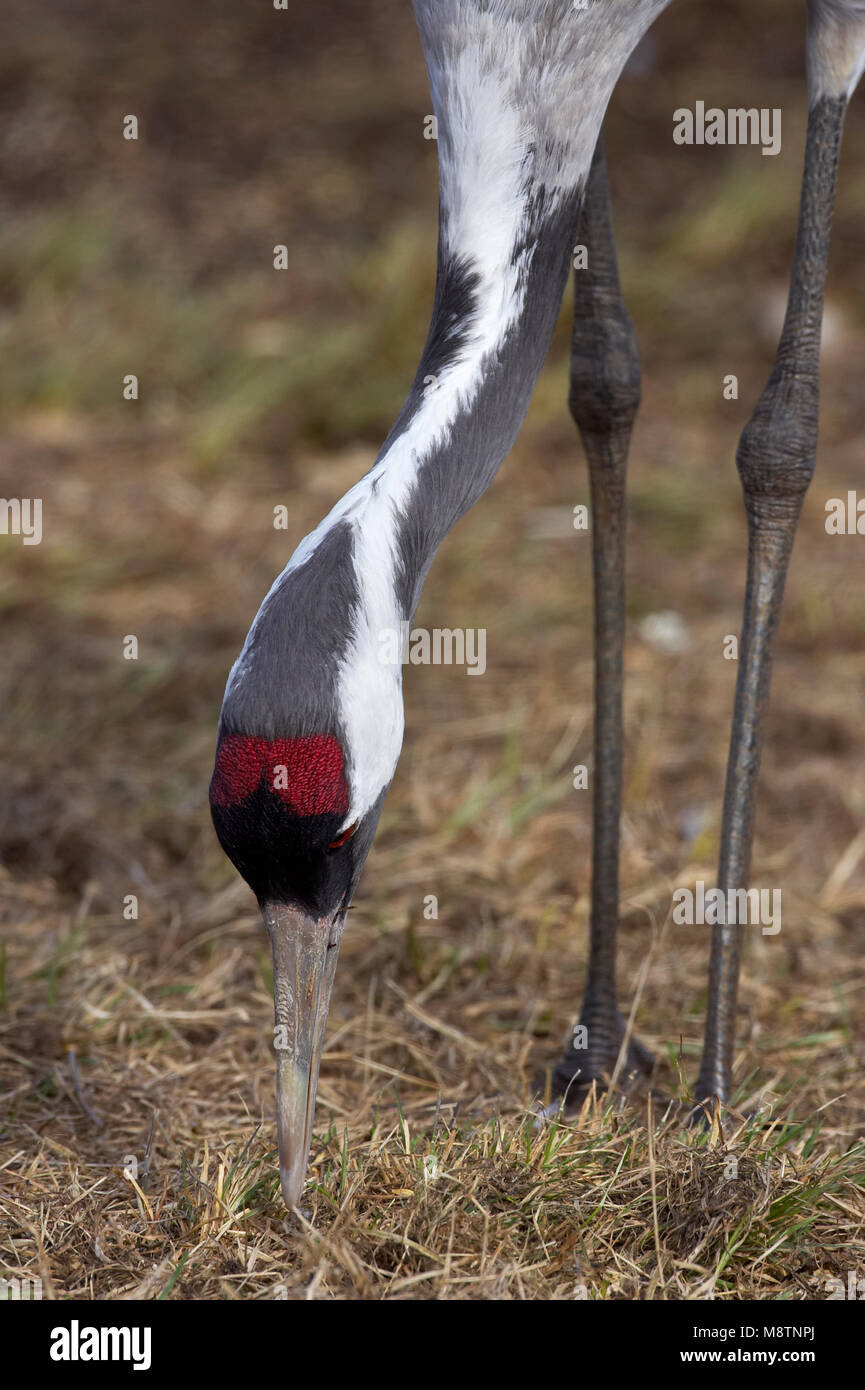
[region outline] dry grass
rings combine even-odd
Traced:
[[[831,1277],[844,1281],[861,1256],[864,1207],[862,1145],[848,1146],[831,1103],[815,1114],[813,1088],[799,1086],[794,1107],[787,1101],[746,1122],[729,1114],[709,1132],[684,1128],[676,1104],[649,1116],[590,1099],[576,1124],[538,1126],[533,1115],[520,1113],[535,1047],[531,1022],[495,983],[492,999],[475,983],[486,973],[470,943],[460,961],[446,960],[423,990],[405,991],[402,933],[377,929],[360,907],[341,965],[341,988],[328,1047],[308,1205],[299,1221],[285,1216],[280,1200],[270,1132],[272,1074],[267,1053],[268,994],[260,941],[235,907],[239,892],[232,886],[146,969],[153,950],[137,927],[120,950],[110,922],[72,920],[18,972],[23,998],[53,994],[51,1011],[12,1007],[3,1035],[25,1078],[10,1096],[15,1138],[4,1164],[2,1259],[10,1271],[40,1274],[47,1297],[378,1298],[810,1298],[826,1296]],[[805,1040],[796,1038],[776,1064],[790,1082]],[[528,966],[532,947],[506,931],[512,951]],[[749,1077],[742,1104],[753,1111],[758,1096]],[[31,906],[36,919],[47,905],[34,893]],[[511,989],[523,973],[514,959]],[[667,1076],[682,1095],[676,1067]]]
[[[10,213],[0,238],[4,492],[45,498],[44,544],[0,547],[4,631],[0,915],[0,1274],[30,1273],[56,1298],[825,1298],[829,1279],[864,1267],[862,994],[865,989],[865,603],[857,539],[825,535],[824,501],[862,486],[861,229],[865,190],[865,102],[851,112],[832,274],[821,452],[788,583],[759,808],[753,882],[783,890],[782,932],[750,937],[742,987],[735,1111],[709,1133],[684,1128],[678,1109],[590,1105],[576,1124],[533,1128],[534,1079],[556,1059],[577,1010],[585,973],[589,847],[588,800],[570,785],[573,765],[591,762],[591,625],[588,545],[568,524],[586,479],[565,407],[565,319],[520,442],[492,490],[441,548],[417,620],[426,626],[486,627],[488,672],[408,667],[406,748],[342,950],[322,1078],[311,1182],[302,1221],[287,1219],[276,1190],[269,958],[250,896],[219,852],[208,821],[206,791],[222,683],[249,621],[292,545],[372,460],[422,343],[433,258],[431,169],[417,136],[428,101],[406,7],[383,0],[372,20],[347,17],[332,34],[319,10],[277,45],[227,4],[205,37],[170,6],[100,25],[83,12],[52,40],[21,9],[0,65],[12,92],[4,157]],[[706,933],[668,921],[672,888],[713,879],[735,664],[722,659],[723,637],[739,629],[745,533],[732,455],[773,350],[770,303],[788,268],[802,131],[798,38],[785,6],[695,4],[658,28],[653,71],[623,82],[610,137],[625,278],[644,353],[647,383],[633,451],[621,967],[623,998],[640,994],[635,1027],[658,1055],[657,1093],[685,1102],[696,1071],[705,1002]],[[669,136],[670,94],[734,94],[745,60],[749,85],[790,114],[780,158],[686,153],[689,183]],[[131,107],[151,134],[131,165],[100,126]],[[642,619],[670,609],[680,615],[684,644],[665,651]],[[292,246],[292,269],[276,286],[260,255],[279,240]],[[141,372],[142,397],[131,414],[114,389],[125,370]],[[721,402],[719,381],[737,371],[741,400]],[[290,506],[291,534],[272,529],[273,506]],[[139,637],[139,661],[122,660],[124,635]],[[93,143],[78,140],[84,97]],[[274,109],[292,137],[274,138]]]

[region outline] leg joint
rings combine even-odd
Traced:
[[[805,377],[787,379],[775,378],[771,380],[751,419],[743,430],[737,453],[737,465],[748,509],[766,510],[782,517],[787,514],[797,515],[814,472],[816,454],[818,411],[818,389],[817,382]]]
[[[607,305],[604,313],[575,319],[572,339],[569,400],[571,414],[582,433],[605,436],[630,431],[641,400],[641,370],[636,338],[630,318],[620,301],[618,311]]]

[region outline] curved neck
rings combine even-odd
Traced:
[[[491,284],[440,250],[435,305],[426,347],[410,394],[370,475],[370,504],[355,520],[356,537],[382,526],[385,511],[390,512],[394,582],[403,618],[412,618],[429,565],[446,534],[488,487],[512,446],[524,418],[553,333],[568,274],[580,189],[574,189],[550,212],[538,218]]]

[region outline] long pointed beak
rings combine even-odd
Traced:
[[[312,1132],[318,1077],[327,1017],[345,915],[341,910],[335,917],[309,915],[296,907],[278,903],[265,903],[262,912],[272,946],[275,1015],[274,1042],[277,1072],[278,1144],[282,1193],[289,1210],[298,1204],[303,1190]]]

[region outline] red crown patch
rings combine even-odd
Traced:
[[[304,737],[267,739],[251,735],[231,734],[224,737],[219,746],[211,787],[211,799],[216,805],[223,807],[239,803],[252,794],[262,783],[297,815],[346,814],[349,798],[341,745],[333,735],[318,734]]]

